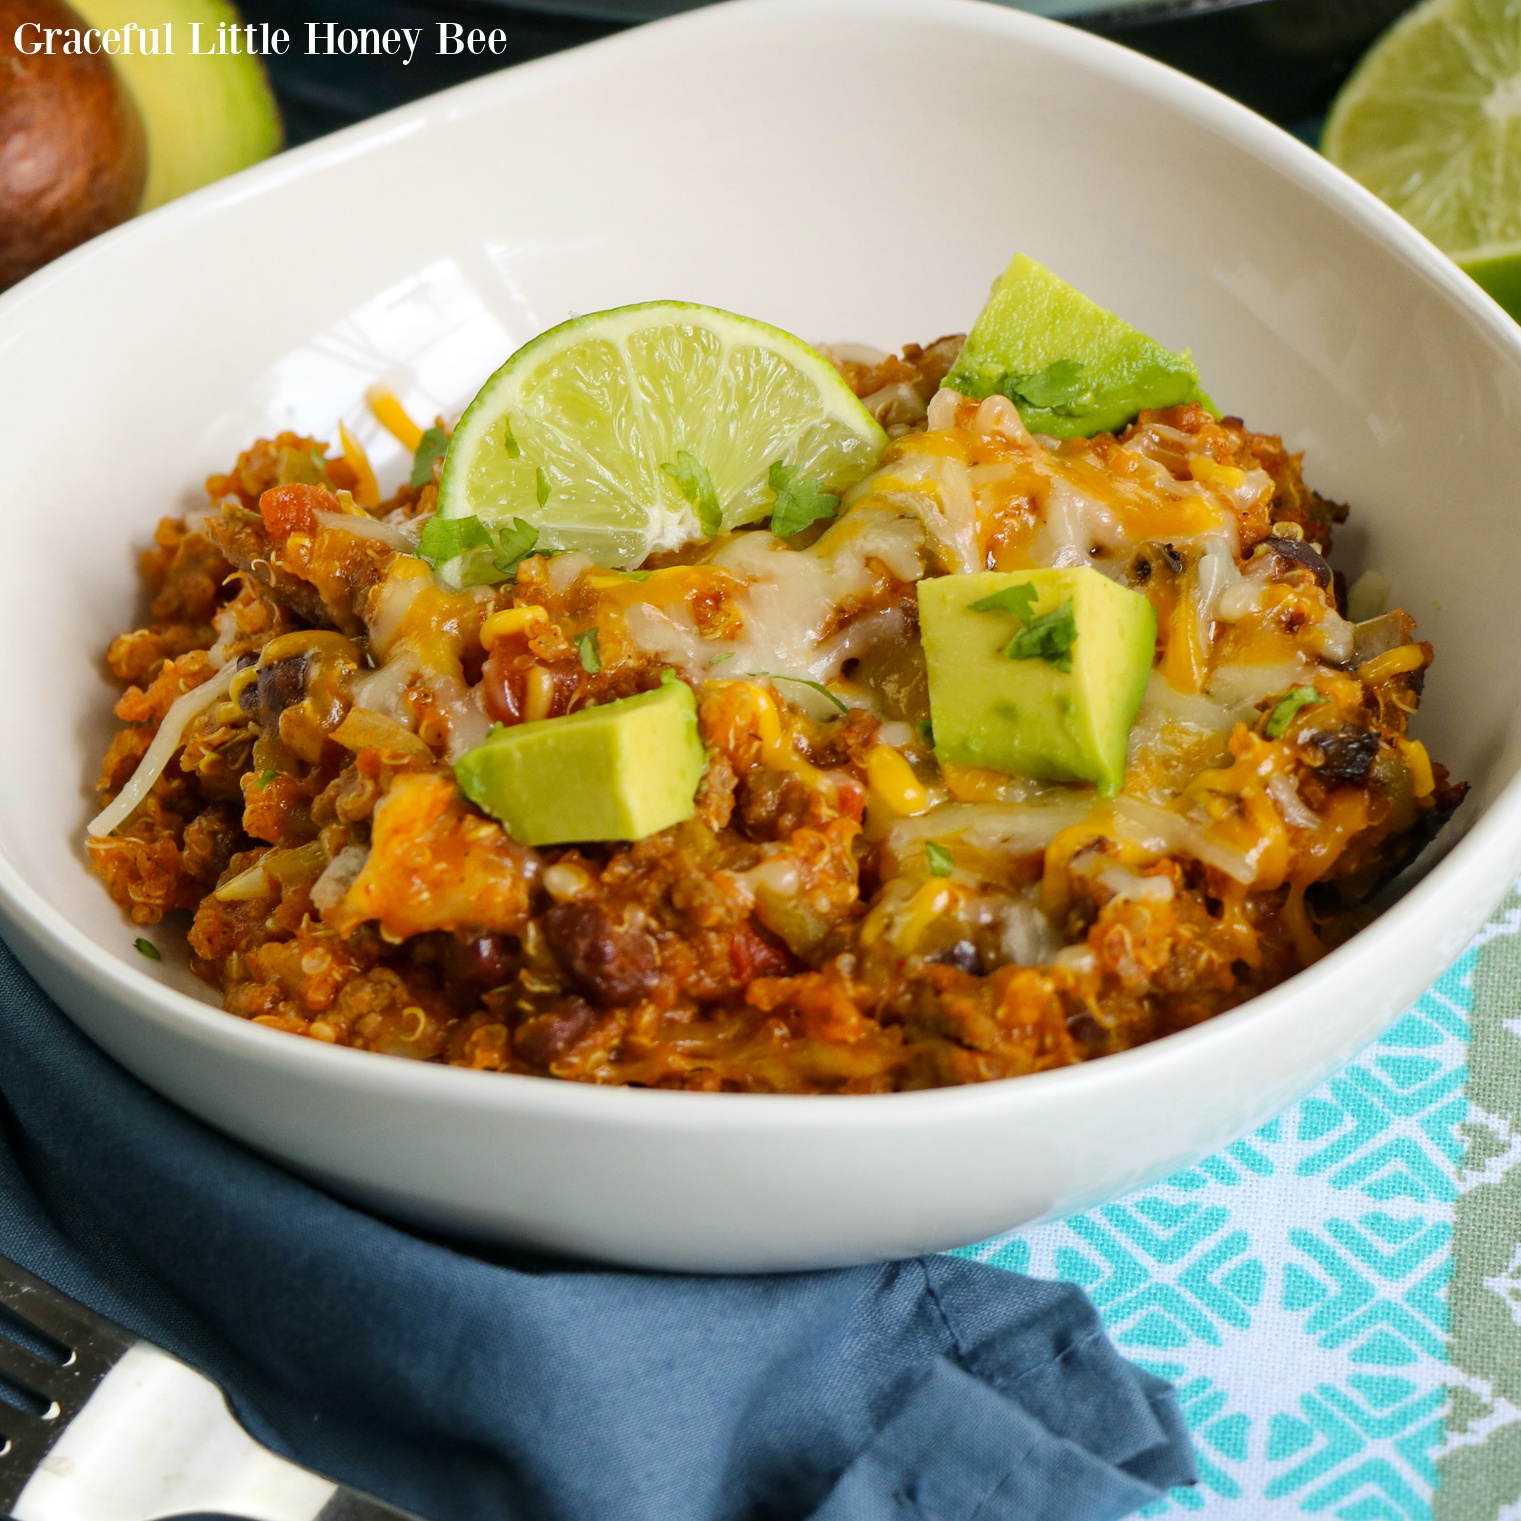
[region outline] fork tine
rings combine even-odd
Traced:
[[[122,1328],[28,1273],[8,1258],[0,1256],[0,1303],[22,1320],[67,1350],[78,1351],[81,1343],[106,1343],[116,1354],[124,1351],[137,1340]]]

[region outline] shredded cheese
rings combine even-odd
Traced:
[[[868,753],[865,766],[870,799],[895,817],[909,817],[923,812],[930,807],[930,795],[899,750],[879,743]]]
[[[181,695],[168,709],[147,751],[124,788],[87,826],[89,835],[96,838],[109,836],[147,799],[154,785],[179,747],[188,724],[227,693],[236,674],[235,668],[229,665],[201,685]]]
[[[415,452],[422,437],[423,429],[416,424],[408,414],[400,401],[389,388],[376,384],[366,392],[366,399],[375,416],[409,452]]]
[[[1420,669],[1425,663],[1425,653],[1419,644],[1406,644],[1387,651],[1366,662],[1357,668],[1356,674],[1359,680],[1369,685],[1376,685],[1400,675]]]
[[[362,508],[371,511],[379,505],[381,498],[377,480],[364,449],[349,431],[340,420],[339,435],[344,460],[357,477],[353,495]]]
[[[1400,738],[1396,743],[1409,773],[1414,796],[1419,799],[1429,796],[1435,790],[1435,780],[1431,761],[1423,744],[1419,741]]]

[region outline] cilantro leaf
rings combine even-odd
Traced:
[[[279,775],[278,770],[262,770],[255,778],[255,786],[261,791],[268,787]]]
[[[926,849],[931,875],[937,877],[949,877],[954,869],[954,859],[951,851],[934,840],[926,841]]]
[[[797,683],[811,688],[825,697],[843,714],[848,714],[850,710],[848,706],[825,686],[814,680],[776,673],[756,671],[748,674],[755,676],[763,676],[773,681],[785,681]]]
[[[779,460],[770,465],[767,483],[776,495],[771,522],[771,531],[776,537],[787,538],[801,532],[817,520],[836,516],[841,500],[836,496],[822,492],[820,480],[797,480],[798,468]]]
[[[1056,360],[1040,372],[1022,375],[1012,371],[1003,374],[993,389],[1017,404],[1022,402],[1029,407],[1070,414],[1077,410],[1079,404],[1091,398],[1091,388],[1084,379],[1082,362],[1071,359]]]
[[[493,559],[493,567],[505,576],[514,576],[521,561],[533,552],[538,541],[539,531],[535,526],[520,518],[513,518],[511,526],[501,530],[498,539],[499,554]]]
[[[1263,734],[1270,739],[1276,739],[1282,736],[1291,721],[1303,707],[1328,701],[1312,686],[1302,686],[1291,690],[1274,706],[1263,725]]]
[[[516,440],[511,427],[510,418],[504,415],[503,420],[503,448],[509,458],[518,458],[521,454],[521,449]]]
[[[419,538],[418,554],[434,566],[453,559],[469,550],[490,547],[492,542],[489,530],[474,516],[444,519],[434,515],[425,525]]]
[[[536,499],[540,508],[546,504],[551,494],[550,484],[545,469],[541,466],[537,468],[536,479]]]
[[[435,426],[426,430],[421,436],[415,450],[409,484],[415,489],[420,489],[432,480],[434,462],[446,453],[448,440],[443,430]]]
[[[1078,637],[1073,601],[1069,598],[1054,610],[1034,619],[1011,640],[1004,652],[1011,659],[1041,658],[1059,671],[1070,672],[1072,668],[1071,649]]]
[[[146,958],[153,961],[158,961],[162,959],[160,950],[150,941],[143,937],[137,937],[134,942],[135,949]]]
[[[709,472],[688,450],[678,450],[676,462],[661,462],[660,469],[674,480],[686,500],[694,506],[700,527],[705,537],[714,538],[721,530],[721,510],[713,480]]]
[[[715,656],[707,663],[712,666],[734,658],[737,652],[733,650],[729,650]]]
[[[594,626],[575,638],[574,642],[578,650],[583,670],[589,674],[596,674],[602,667],[599,645],[599,630]]]
[[[1023,582],[1006,588],[970,605],[974,611],[994,611],[1012,614],[1024,625],[1005,648],[1004,654],[1012,659],[1040,658],[1066,673],[1072,669],[1070,650],[1078,637],[1072,600],[1068,600],[1052,611],[1035,619],[1031,616],[1038,594],[1033,583]]]
[[[1033,583],[1023,582],[1004,589],[969,605],[972,611],[995,611],[1013,614],[1024,624],[1028,624],[1033,607],[1039,595]]]

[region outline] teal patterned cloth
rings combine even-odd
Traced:
[[[1087,1289],[1124,1354],[1177,1384],[1196,1447],[1201,1482],[1142,1513],[1260,1519],[1316,1515],[1358,1521],[1521,1521],[1521,897],[1514,893],[1458,962],[1375,1043],[1315,1093],[1252,1135],[1159,1184],[1092,1212],[981,1244],[958,1253],[1020,1272],[1072,1280]]]

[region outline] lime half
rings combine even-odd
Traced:
[[[1394,25],[1370,51],[1338,96],[1328,118],[1322,146],[1326,156],[1384,200],[1453,258],[1515,315],[1521,315],[1521,14],[1513,0],[1427,0]]]
[[[463,416],[449,445],[440,485],[438,514],[443,519],[474,517],[498,532],[520,518],[538,530],[538,548],[581,550],[606,567],[633,566],[657,549],[676,547],[717,526],[726,528],[767,518],[775,500],[767,475],[778,460],[835,493],[864,475],[886,447],[886,436],[830,363],[801,340],[762,322],[706,306],[663,300],[577,317],[528,342],[491,376]],[[492,579],[490,551],[478,549],[439,568],[451,580]]]

